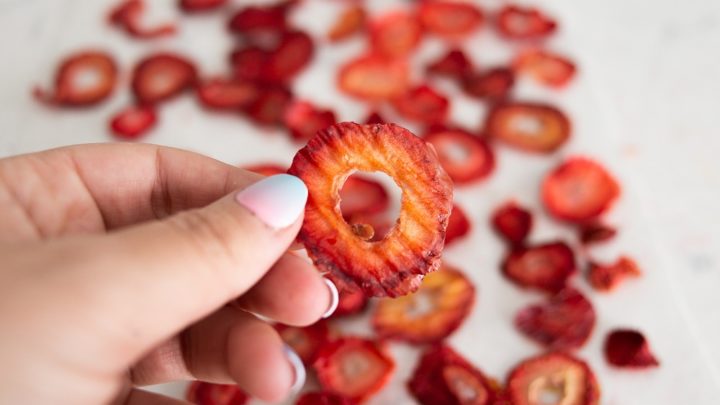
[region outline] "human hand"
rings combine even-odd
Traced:
[[[262,177],[193,153],[147,145],[118,144],[77,146],[0,160],[0,360],[0,403],[155,403],[172,404],[176,401],[139,390],[135,386],[185,379],[237,384],[252,396],[271,402],[283,399],[295,383],[303,384],[304,370],[290,360],[274,328],[246,311],[253,312],[286,324],[307,325],[332,312],[337,304],[337,291],[305,259],[287,252],[301,225],[307,192],[301,181],[285,174],[257,182]]]

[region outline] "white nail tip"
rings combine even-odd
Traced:
[[[289,346],[285,345],[284,350],[286,356],[293,369],[294,373],[294,381],[292,385],[290,390],[292,395],[297,394],[303,387],[305,383],[306,379],[306,371],[301,359]]]
[[[327,311],[323,315],[323,319],[330,317],[336,310],[338,306],[339,302],[339,293],[334,283],[330,280],[324,277],[323,280],[327,285],[331,295],[331,302],[329,307]]]

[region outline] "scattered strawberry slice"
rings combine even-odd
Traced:
[[[291,103],[285,111],[284,118],[284,123],[290,132],[293,139],[301,142],[305,142],[314,136],[320,130],[330,126],[336,123],[336,118],[333,110],[320,109],[307,101],[297,100]]]
[[[392,100],[393,106],[400,115],[407,119],[427,124],[441,123],[445,121],[450,107],[450,103],[447,97],[431,87],[426,85],[422,85],[411,89],[401,96]]]
[[[376,214],[384,212],[388,209],[390,202],[390,198],[388,192],[382,184],[376,181],[361,175],[353,175],[346,180],[340,192],[340,206],[344,217],[348,218],[360,215]]]
[[[50,92],[38,88],[34,89],[34,96],[39,101],[51,105],[67,107],[82,107],[94,105],[107,99],[112,93],[116,85],[118,72],[117,65],[113,57],[104,51],[88,50],[74,53],[62,60],[55,74],[54,83],[54,89]]]
[[[620,187],[618,183],[606,170],[601,164],[584,157],[570,157],[548,174],[545,178],[542,185],[542,199],[547,211],[557,219],[577,223],[583,223],[595,220],[607,211],[620,194]]]
[[[502,266],[503,274],[509,279],[522,287],[534,289],[551,293],[557,293],[567,285],[567,279],[576,272],[575,259],[573,252],[565,242],[553,242],[529,247],[519,247],[512,250],[505,259]]]
[[[262,69],[262,78],[271,83],[283,83],[288,81],[293,78],[307,66],[311,60],[314,54],[314,43],[308,34],[300,31],[284,32],[279,39],[279,45],[270,53]]]
[[[638,331],[629,329],[615,329],[607,335],[604,345],[604,351],[605,357],[608,363],[616,367],[640,369],[660,366],[659,362],[652,352],[646,339],[642,333]]]
[[[596,315],[592,303],[585,298],[580,292],[575,289],[568,287],[547,299],[544,303],[527,306],[518,312],[515,318],[515,325],[523,334],[548,348],[558,350],[570,350],[579,348],[586,342],[593,330],[596,319]]]
[[[540,83],[550,87],[560,88],[566,85],[574,76],[576,72],[576,67],[570,60],[560,55],[543,50],[534,48],[520,52],[513,62],[513,67],[517,72],[529,75]]]
[[[471,224],[464,211],[456,204],[454,204],[448,223],[448,226],[446,231],[445,244],[446,247],[455,241],[462,238],[470,232]]]
[[[289,89],[283,86],[264,86],[259,96],[243,110],[254,122],[263,125],[280,125],[284,123],[286,111],[288,107],[292,102],[293,96]]]
[[[287,168],[277,164],[271,163],[261,163],[263,164],[258,164],[246,166],[243,167],[243,169],[249,171],[266,176],[271,176],[273,175],[286,173]]]
[[[188,402],[198,405],[243,405],[247,403],[249,398],[240,388],[235,385],[230,385],[216,384],[199,381],[194,381],[189,386],[186,393],[186,398]]]
[[[385,124],[386,120],[381,116],[379,112],[375,111],[371,111],[370,113],[364,121],[365,124]]]
[[[175,34],[177,28],[172,24],[166,24],[151,28],[142,27],[141,21],[145,8],[145,2],[142,0],[122,0],[120,4],[112,9],[108,17],[110,24],[114,25],[124,30],[132,37],[144,39],[149,39],[171,35]]]
[[[283,341],[296,352],[305,365],[311,365],[317,358],[318,354],[323,346],[330,340],[330,332],[327,323],[321,320],[312,325],[305,327],[298,327],[276,324],[275,327]]]
[[[543,104],[516,102],[503,102],[493,106],[488,115],[485,125],[485,131],[490,138],[498,140],[508,145],[525,151],[539,153],[552,153],[565,144],[569,138],[571,129],[570,122],[565,114],[555,107]]]
[[[110,128],[112,132],[117,138],[125,140],[134,140],[139,138],[153,128],[157,121],[157,115],[154,107],[150,106],[130,106],[121,111],[112,118],[110,124]]]
[[[639,277],[643,274],[636,262],[632,259],[626,256],[621,256],[615,263],[607,265],[599,264],[595,262],[590,262],[589,268],[587,276],[591,285],[595,290],[608,292],[614,289],[627,277]]]
[[[582,224],[578,231],[580,241],[586,245],[603,242],[613,239],[617,233],[617,229],[605,224],[597,222],[592,222],[594,223]]]
[[[253,45],[235,49],[230,55],[230,60],[233,70],[234,77],[240,80],[259,80],[263,75],[264,69],[270,56],[269,52]]]
[[[469,59],[462,50],[455,48],[448,51],[448,53],[428,65],[426,69],[427,73],[444,76],[455,79],[460,80],[469,75],[474,69],[473,63]]]
[[[361,31],[365,28],[367,16],[364,8],[360,5],[350,5],[340,14],[328,33],[328,40],[335,42],[343,40]]]
[[[392,58],[402,57],[406,56],[418,46],[422,37],[422,27],[416,15],[403,11],[392,11],[372,20],[369,27],[371,44],[374,51],[381,55]]]
[[[443,167],[456,185],[464,185],[485,179],[493,172],[495,165],[495,159],[493,151],[484,139],[460,129],[439,128],[430,132],[423,138],[433,146]]]
[[[372,54],[359,57],[349,62],[340,69],[338,79],[338,84],[341,90],[350,95],[358,98],[373,102],[381,101],[402,96],[407,91],[409,84],[409,68],[407,63],[401,59],[389,60],[381,56]]]
[[[465,92],[469,95],[477,98],[495,100],[499,100],[507,97],[514,86],[515,82],[515,75],[512,69],[504,67],[499,67],[475,73],[471,73],[464,76],[462,85]]]
[[[293,3],[287,1],[271,5],[263,6],[247,6],[237,11],[231,18],[228,23],[228,29],[234,33],[245,35],[256,40],[264,36],[280,34],[286,30],[287,26],[286,18],[290,7]]]
[[[386,353],[384,348],[376,342],[355,337],[343,337],[323,346],[314,365],[320,385],[323,389],[335,394],[341,395],[352,401],[361,402],[370,397],[383,388],[391,378],[395,368],[395,363]]]
[[[339,283],[335,283],[339,292],[339,300],[338,305],[334,313],[332,314],[331,319],[335,319],[341,317],[358,314],[364,311],[367,307],[369,300],[361,290],[338,282]]]
[[[259,90],[255,84],[249,81],[221,78],[214,78],[199,83],[196,88],[196,92],[198,99],[203,106],[209,109],[218,110],[237,110],[243,108],[248,105],[258,97]]]
[[[189,13],[197,13],[211,11],[219,8],[223,6],[227,3],[227,0],[179,0],[179,6],[182,11]]]
[[[500,34],[508,39],[522,40],[537,39],[542,39],[549,36],[555,32],[557,28],[557,23],[539,10],[535,8],[523,7],[515,5],[506,5],[498,13],[496,22],[496,26]]]
[[[492,215],[491,222],[494,230],[507,242],[512,246],[522,246],[524,243],[532,228],[533,220],[531,213],[526,209],[513,201],[509,201],[497,208]]]
[[[137,64],[133,72],[132,81],[132,90],[138,102],[142,104],[155,104],[172,98],[195,85],[197,78],[197,72],[195,66],[187,59],[178,55],[166,53],[156,53],[145,58]]]
[[[467,36],[480,27],[483,21],[483,14],[481,9],[475,5],[467,2],[451,1],[432,1],[430,2],[421,2],[418,13],[421,22],[424,28],[428,31],[443,37],[451,39],[460,39]]]
[[[297,400],[296,405],[354,405],[356,403],[340,395],[329,392],[322,391],[324,392],[306,392]]]

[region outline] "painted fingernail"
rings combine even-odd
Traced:
[[[286,174],[278,174],[264,179],[252,185],[241,191],[235,196],[235,200],[254,214],[267,225],[275,229],[282,229],[294,223],[304,210],[308,193],[306,186],[299,178]]]
[[[306,371],[301,359],[294,350],[287,345],[284,345],[284,352],[290,364],[293,369],[294,375],[294,381],[292,385],[290,390],[292,395],[297,394],[303,387],[305,383],[306,377]]]
[[[330,293],[331,297],[331,302],[327,310],[323,315],[323,319],[330,317],[336,310],[338,306],[339,302],[339,293],[337,288],[333,282],[327,278],[323,278],[323,280],[326,284]]]

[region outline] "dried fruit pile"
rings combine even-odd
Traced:
[[[361,0],[340,2],[343,9],[325,37],[314,37],[294,26],[290,17],[305,1],[289,0],[234,8],[227,0],[179,0],[178,7],[188,18],[205,13],[216,15],[237,40],[224,74],[205,74],[186,56],[163,52],[149,53],[131,69],[119,66],[110,52],[96,49],[80,50],[59,63],[52,90],[35,89],[34,94],[40,102],[56,108],[93,106],[109,99],[126,73],[134,102],[108,120],[111,132],[119,139],[140,139],[162,120],[160,105],[191,91],[205,110],[229,112],[262,126],[284,128],[291,140],[302,146],[288,171],[304,179],[311,195],[300,237],[314,261],[340,288],[340,304],[332,319],[304,328],[277,325],[278,332],[315,373],[312,389],[297,399],[297,404],[355,404],[371,398],[392,379],[396,364],[387,348],[391,341],[421,346],[422,352],[406,390],[421,404],[599,404],[600,386],[588,364],[573,354],[592,336],[598,316],[591,297],[620,287],[627,278],[641,276],[638,264],[626,255],[611,263],[601,263],[593,255],[594,246],[613,239],[618,230],[604,219],[621,192],[619,182],[599,162],[584,156],[557,157],[573,135],[570,117],[559,107],[543,101],[517,99],[517,87],[531,84],[559,92],[575,78],[574,62],[552,50],[546,41],[561,28],[554,18],[538,8],[510,4],[484,9],[471,2],[448,0],[407,2],[402,8],[372,14]],[[490,377],[448,345],[447,338],[463,326],[478,299],[472,276],[478,269],[471,263],[440,264],[443,246],[464,245],[479,227],[494,229],[507,251],[497,270],[516,287],[542,294],[539,301],[521,309],[514,317],[515,329],[546,352],[519,362],[503,382]],[[452,183],[458,190],[479,185],[501,172],[495,150],[505,147],[549,159],[557,164],[540,183],[538,198],[549,217],[577,232],[575,240],[533,240],[534,214],[511,196],[485,222],[471,218],[452,197]],[[365,51],[337,66],[336,84],[343,93],[367,105],[367,114],[354,119],[361,124],[337,123],[336,112],[294,95],[293,82],[323,47],[364,39]],[[603,351],[609,365],[633,369],[653,367],[659,364],[642,332],[620,327],[608,333]],[[174,35],[181,25],[145,21],[143,0],[124,0],[109,12],[108,22],[138,41]],[[500,66],[478,66],[466,43],[482,30],[501,39],[515,55]],[[455,100],[440,90],[452,85],[488,111],[481,128],[463,128],[450,119]],[[199,404],[244,404],[249,398],[237,388],[196,382],[188,390],[188,399]],[[399,219],[389,219],[390,195],[384,184],[353,172],[385,171],[403,191]],[[428,38],[445,43],[444,53],[417,70],[418,50]],[[338,318],[353,317],[372,326],[372,335],[363,337],[344,335]],[[266,175],[285,172],[284,166],[270,162],[245,168]],[[420,129],[421,138],[387,121],[409,123]],[[588,282],[577,279],[579,268]]]

